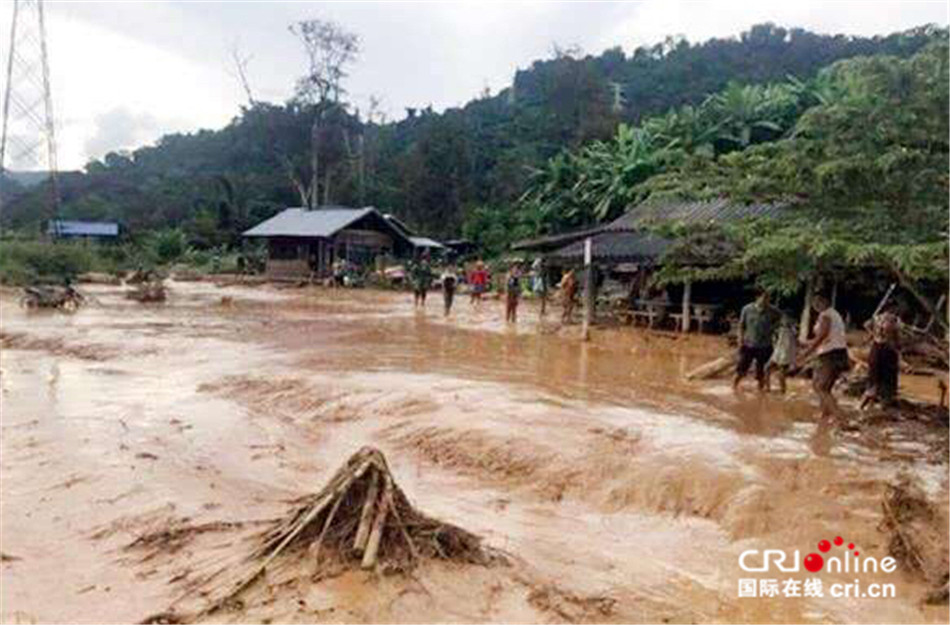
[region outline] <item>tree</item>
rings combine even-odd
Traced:
[[[345,93],[342,84],[346,76],[346,67],[355,60],[359,52],[359,38],[332,21],[310,19],[290,26],[290,31],[299,38],[303,45],[308,64],[308,73],[297,81],[296,98],[311,107],[313,118],[310,133],[310,185],[306,193],[301,192],[301,196],[308,196],[310,208],[316,208],[319,204],[321,150],[325,148],[330,130],[323,127],[327,117],[339,118],[345,111],[341,105],[341,98]],[[324,162],[323,204],[329,204],[332,162]],[[349,149],[347,129],[343,128],[343,137]],[[302,185],[297,181],[298,190],[303,189]]]
[[[796,292],[804,280],[830,270],[876,267],[894,274],[903,281],[918,279],[948,281],[948,170],[950,166],[948,115],[948,44],[936,42],[908,59],[880,56],[841,61],[826,69],[821,77],[836,95],[805,111],[787,138],[755,146],[701,166],[682,167],[646,183],[647,191],[676,189],[680,197],[696,197],[702,192],[729,196],[736,201],[776,201],[790,204],[782,219],[722,227],[721,235],[735,241],[739,252],[717,267],[700,270],[688,263],[672,263],[663,276],[668,279],[754,275],[764,287],[783,293]]]

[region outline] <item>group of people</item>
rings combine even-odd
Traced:
[[[813,299],[812,306],[817,315],[812,338],[799,343],[793,318],[773,307],[767,292],[762,292],[755,301],[742,308],[739,320],[737,361],[733,385],[736,390],[754,363],[756,377],[760,391],[770,391],[771,376],[777,373],[781,393],[786,392],[786,376],[800,369],[813,360],[812,386],[818,396],[823,418],[837,417],[841,412],[831,390],[839,378],[851,368],[851,359],[848,351],[845,322],[826,295],[818,294]],[[868,386],[861,403],[862,410],[874,402],[889,404],[897,395],[899,365],[898,337],[899,319],[891,310],[886,310],[870,319],[866,326],[873,336],[868,361]]]
[[[425,307],[427,294],[435,280],[435,274],[427,258],[423,258],[411,266],[409,276],[413,292],[415,307]],[[523,272],[520,265],[516,263],[511,265],[506,275],[505,285],[506,293],[506,321],[513,323],[517,321],[517,311],[521,296]],[[470,287],[470,304],[479,305],[489,288],[491,277],[483,261],[478,261],[466,279]],[[444,315],[449,316],[460,281],[459,272],[454,263],[448,263],[439,277],[443,295]]]

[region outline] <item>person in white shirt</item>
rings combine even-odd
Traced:
[[[812,382],[815,391],[819,398],[822,420],[841,415],[840,410],[832,392],[835,383],[841,375],[850,369],[850,362],[847,347],[844,321],[839,313],[831,307],[829,299],[823,295],[817,295],[814,299],[813,307],[818,314],[814,338],[806,342],[799,359],[801,363],[813,353],[817,354],[818,361],[813,373]]]

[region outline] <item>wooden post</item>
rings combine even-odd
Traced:
[[[684,284],[683,298],[682,303],[682,315],[683,313],[681,328],[681,332],[685,333],[689,332],[691,324],[690,321],[690,311],[691,307],[690,303],[691,297],[691,282],[687,280]]]
[[[836,277],[833,282],[831,296],[831,307],[836,308],[837,297],[838,293],[838,280]]]
[[[592,240],[590,236],[585,239],[584,252],[585,278],[584,292],[585,304],[582,334],[582,340],[587,341],[590,337],[590,327],[593,317],[593,308],[595,301],[593,294],[594,283],[593,276],[592,253]]]
[[[806,282],[806,289],[803,309],[801,315],[799,333],[799,341],[803,342],[807,340],[811,324],[811,311],[814,288],[814,278],[808,278]]]
[[[546,265],[542,259],[539,269],[539,278],[541,281],[541,307],[540,314],[542,318],[546,315],[547,302],[548,298],[548,273]]]

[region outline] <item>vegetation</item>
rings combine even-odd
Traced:
[[[254,99],[251,80],[245,80],[249,104],[223,130],[171,135],[131,153],[111,153],[87,166],[85,172],[61,175],[64,218],[116,219],[136,237],[152,230],[180,229],[194,248],[205,249],[238,244],[240,232],[286,206],[315,202],[379,206],[433,236],[457,236],[461,231],[481,232],[474,224],[493,213],[508,233],[555,231],[615,215],[641,196],[630,188],[675,164],[664,150],[683,155],[720,155],[785,136],[804,106],[814,106],[827,92],[814,78],[822,67],[841,59],[887,54],[906,59],[934,40],[946,40],[946,32],[929,27],[873,38],[822,35],[767,24],[754,27],[737,38],[712,40],[699,44],[673,39],[626,54],[618,48],[591,57],[563,51],[516,74],[510,88],[438,114],[427,108],[408,109],[405,119],[388,123],[376,110],[358,111],[346,102],[345,73],[359,52],[359,40],[335,25],[311,21],[294,25],[293,34],[301,40],[305,64],[295,97],[280,105]],[[545,180],[540,171],[571,165],[582,149],[590,160],[610,164],[615,150],[623,154],[625,165],[588,173],[566,204],[538,194],[534,181]],[[3,227],[35,233],[44,214],[45,189],[3,181]],[[548,182],[573,175],[570,171],[549,171]],[[238,60],[240,74],[249,79],[252,69]],[[571,153],[552,163],[565,148]]]
[[[666,271],[667,279],[756,275],[762,285],[780,292],[795,292],[803,279],[822,273],[875,266],[905,279],[948,280],[948,167],[950,160],[948,117],[948,46],[938,42],[907,59],[886,56],[866,57],[836,63],[821,73],[808,93],[820,89],[822,97],[804,111],[780,140],[762,143],[717,159],[706,157],[687,159],[645,184],[642,193],[683,197],[731,196],[738,201],[783,201],[792,204],[783,219],[721,227],[720,236],[734,242],[736,251],[715,268],[699,269],[689,263],[672,264]]]
[[[344,204],[380,206],[429,234],[470,237],[489,256],[500,255],[513,239],[558,232],[614,218],[644,201],[728,197],[738,201],[788,203],[785,218],[765,222],[695,227],[667,223],[664,233],[679,238],[660,277],[663,281],[750,276],[776,292],[791,293],[810,275],[873,265],[907,279],[947,280],[948,180],[948,31],[927,26],[882,38],[829,37],[762,24],[733,40],[714,40],[697,45],[671,40],[628,56],[618,49],[587,57],[562,52],[517,74],[510,88],[443,113],[409,108],[405,119],[389,124],[372,110],[366,117],[346,103],[343,81],[360,48],[356,37],[333,24],[309,20],[291,28],[303,44],[307,66],[294,98],[282,106],[256,101],[246,80],[249,105],[224,130],[163,137],[157,145],[91,162],[84,172],[62,176],[63,217],[120,219],[137,242],[125,261],[138,263],[209,262],[237,246],[240,232],[288,205]],[[23,230],[37,227],[45,191],[4,184],[4,225]],[[5,256],[14,275],[48,270],[22,250]]]

